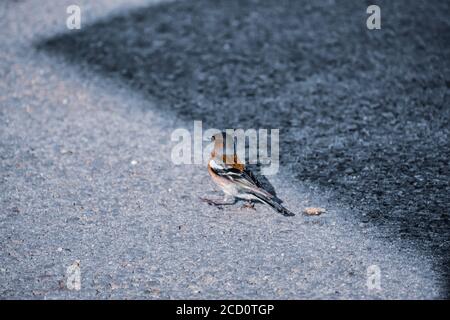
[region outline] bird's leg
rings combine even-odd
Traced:
[[[210,205],[220,206],[223,205],[232,205],[236,203],[236,199],[234,197],[228,196],[224,196],[226,197],[222,200],[216,200],[200,197],[201,200],[209,204]]]
[[[255,207],[254,203],[251,201],[246,201],[242,206],[242,207],[240,208],[245,209],[243,208],[248,209],[256,210]]]

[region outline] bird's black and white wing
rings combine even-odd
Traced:
[[[261,194],[267,197],[271,198],[274,196],[262,188],[259,182],[251,172],[247,170],[240,170],[222,162],[219,162],[212,159],[209,164],[212,170],[219,176],[226,179],[230,180],[240,187],[248,190],[257,194]]]

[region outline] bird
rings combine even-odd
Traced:
[[[225,194],[225,198],[221,201],[202,198],[200,199],[211,205],[232,205],[236,203],[238,199],[247,201],[249,203],[253,203],[254,201],[261,202],[268,205],[278,212],[285,216],[294,216],[295,214],[290,211],[281,204],[281,200],[271,193],[267,191],[256,177],[245,165],[238,157],[235,150],[234,138],[225,132],[221,132],[211,136],[211,141],[214,141],[214,147],[211,153],[211,157],[208,163],[208,172],[212,179],[222,190]]]

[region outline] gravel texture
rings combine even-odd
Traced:
[[[338,299],[369,298],[448,298],[449,268],[449,120],[450,46],[449,3],[444,1],[377,1],[382,10],[382,29],[371,31],[365,27],[368,1],[180,1],[164,3],[153,1],[79,1],[83,11],[83,28],[77,32],[65,29],[65,9],[72,1],[7,1],[0,3],[0,241],[0,298],[129,298],[307,298]],[[176,166],[171,163],[171,133],[178,127],[192,128],[194,120],[203,120],[206,128],[281,128],[282,165],[279,174],[268,178],[289,209],[299,213],[306,207],[324,207],[326,212],[316,217],[285,218],[258,204],[255,211],[238,207],[213,208],[197,200],[214,189],[203,166]],[[65,270],[77,259],[81,261],[82,290],[72,292],[65,287]],[[381,272],[381,291],[369,291],[366,285],[368,266],[379,265]]]

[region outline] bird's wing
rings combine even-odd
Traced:
[[[274,196],[262,188],[261,189],[260,183],[256,180],[254,176],[250,171],[246,170],[240,170],[230,165],[212,160],[211,159],[210,164],[211,169],[219,176],[226,179],[230,180],[239,186],[247,190],[260,194],[262,194],[267,197],[272,198]]]
[[[257,178],[252,171],[247,169],[246,167],[244,170],[245,172],[250,178],[254,183],[256,185],[260,188],[264,188],[264,186],[262,184]]]
[[[225,154],[222,158],[222,162],[218,161],[218,164],[229,169],[236,169],[242,172],[243,171],[247,179],[254,183],[257,187],[262,188],[263,188],[263,186],[253,173],[249,170],[244,165],[239,159],[236,154],[234,156],[226,155]]]

